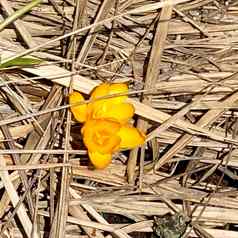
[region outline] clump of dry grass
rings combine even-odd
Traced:
[[[0,237],[51,237],[121,237],[151,237],[154,216],[163,216],[169,212],[182,214],[188,222],[185,237],[237,237],[237,211],[238,207],[237,192],[237,101],[238,97],[237,68],[237,28],[238,6],[236,1],[186,0],[146,1],[104,0],[75,0],[24,1],[1,0],[0,46],[1,54],[1,66],[0,123]],[[119,152],[108,169],[102,170],[91,169],[79,132],[80,127],[71,116],[67,99],[69,93],[74,89],[87,94],[98,84],[105,81],[112,82],[126,82],[130,85],[129,101],[135,105],[137,115],[135,122],[139,128],[148,134],[145,146],[127,153]],[[30,59],[39,58],[43,60],[40,64],[24,66],[23,57]]]

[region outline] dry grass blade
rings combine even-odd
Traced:
[[[95,27],[91,27],[87,35],[87,37],[83,45],[77,58],[76,63],[84,63],[90,50],[94,43],[96,39],[97,35],[96,30],[98,29]],[[105,0],[100,7],[100,8],[96,17],[95,20],[94,24],[95,24],[100,21],[104,20],[110,11],[114,3],[114,0]]]
[[[54,236],[61,238],[64,238],[66,233],[66,225],[68,213],[69,188],[70,174],[69,168],[66,166],[62,168],[62,172],[60,180],[60,191],[59,200],[57,205],[58,207],[56,227],[56,231]],[[69,141],[71,125],[71,113],[72,112],[68,111],[67,116],[66,126],[65,133],[66,131],[65,144],[65,151],[63,159],[63,163],[68,163],[69,159],[69,155],[67,151],[69,148]]]
[[[191,135],[185,135],[180,138],[165,155],[160,158],[160,159],[156,164],[155,168],[158,169],[177,153],[177,152],[183,148],[191,141],[192,137]],[[212,123],[220,117],[224,111],[224,110],[215,109],[211,109],[205,114],[203,116],[197,123],[198,126],[203,126],[201,127],[207,126]],[[226,105],[234,103],[238,98],[238,94],[237,92],[233,94],[229,97],[230,98],[225,99],[223,103],[224,107],[226,107]]]
[[[134,14],[142,12],[150,11],[158,9],[168,5],[171,5],[171,2],[170,1],[166,1],[168,2],[153,4],[148,4],[148,6],[144,6],[137,9],[132,10],[114,17],[109,18],[105,20],[92,24],[91,25],[75,31],[64,35],[57,38],[48,42],[37,46],[18,54],[3,61],[2,63],[5,63],[13,59],[27,55],[44,47],[47,45],[52,44],[63,39],[72,35],[78,34],[82,32],[86,31],[92,28],[92,27],[96,27],[108,22],[110,22],[116,19],[124,16],[130,14]],[[172,3],[174,5],[185,2],[190,1],[188,0],[174,0]]]
[[[172,13],[172,6],[167,6],[162,9],[160,15],[159,21],[157,24],[154,37],[147,70],[145,78],[144,87],[145,90],[149,89],[153,85],[155,84],[158,78],[160,67],[161,60],[168,32],[168,28]],[[135,170],[137,158],[137,148],[134,152],[133,150],[130,155],[127,167],[128,179],[129,183],[134,183],[135,179]],[[137,127],[141,130],[146,133],[148,125],[148,122],[139,118]],[[146,97],[141,101],[145,104],[150,104],[151,97]],[[140,168],[143,172],[144,158],[140,157],[141,163]],[[143,175],[140,173],[140,181]]]
[[[34,43],[30,34],[26,29],[23,22],[19,19],[18,19],[13,22],[17,30],[29,48],[32,47],[33,47],[37,44]],[[1,0],[1,4],[9,16],[14,14],[14,11],[11,6],[7,0]]]
[[[21,9],[16,12],[12,14],[7,18],[0,24],[0,31],[1,31],[7,26],[11,23],[15,21],[17,19],[24,15],[25,13],[29,11],[34,7],[43,1],[41,0],[34,0],[27,5]],[[4,3],[6,3],[5,0]],[[2,0],[1,3],[2,5]]]
[[[0,171],[0,175],[1,179],[10,198],[13,205],[13,206],[17,206],[17,205],[19,201],[19,197],[16,191],[14,186],[11,181],[9,177],[9,175],[7,171]],[[21,205],[20,205],[18,209],[17,214],[26,233],[28,238],[31,238],[32,224],[30,219],[27,213],[26,209],[23,204]],[[1,166],[5,166],[4,158],[1,156],[0,155],[0,160]],[[34,238],[36,238],[39,236],[35,235]]]
[[[33,200],[29,190],[29,183],[27,178],[27,174],[24,172],[19,172],[20,177],[25,190],[28,191],[27,194],[27,200],[29,208],[29,211],[32,218],[34,211]],[[12,138],[10,133],[7,127],[6,126],[2,126],[1,129],[6,139],[10,141],[6,142],[7,146],[11,149],[15,149],[15,146],[13,142],[12,143]],[[17,154],[12,154],[12,158],[14,162],[14,164],[19,165],[21,165],[20,158],[21,157]],[[2,115],[0,113],[0,119],[3,119]]]

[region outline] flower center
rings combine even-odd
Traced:
[[[105,145],[108,141],[110,139],[110,135],[105,131],[96,131],[95,134],[95,142],[100,145]]]

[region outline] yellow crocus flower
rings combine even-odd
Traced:
[[[85,122],[85,123],[81,130],[85,146],[87,147],[90,159],[95,168],[102,169],[106,167],[110,164],[113,153],[119,150],[131,149],[143,144],[145,140],[145,135],[136,128],[129,124],[129,120],[133,117],[135,111],[133,105],[129,103],[126,103],[127,96],[118,96],[111,98],[101,99],[97,100],[98,98],[119,93],[127,93],[128,89],[127,85],[122,83],[111,84],[107,83],[103,83],[95,88],[92,92],[90,99],[95,100],[87,104],[73,107],[70,108],[76,120],[80,122]],[[69,102],[73,104],[84,100],[83,96],[78,92],[74,92],[69,97]]]

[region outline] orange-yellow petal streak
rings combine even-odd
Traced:
[[[76,106],[72,106],[70,107],[71,111],[73,114],[76,120],[80,122],[85,122],[87,118],[87,104],[81,104],[83,105]],[[69,95],[69,101],[70,105],[72,105],[81,102],[85,100],[83,96],[78,92],[75,91]]]
[[[132,149],[143,144],[145,140],[145,135],[136,128],[129,125],[125,125],[127,126],[122,126],[117,134],[121,138],[120,149]]]

